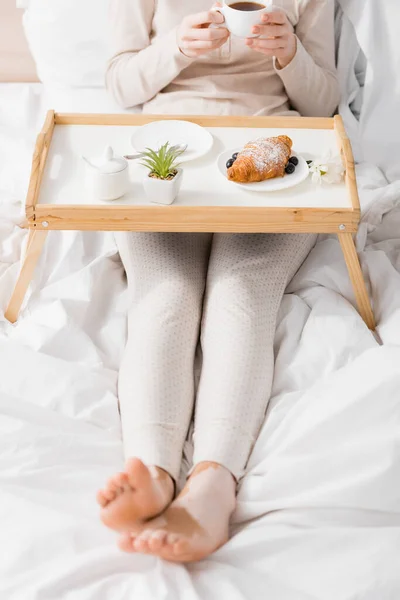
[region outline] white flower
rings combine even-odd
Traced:
[[[312,175],[312,182],[321,184],[324,181],[329,184],[339,183],[343,180],[344,172],[344,168],[342,162],[341,157],[337,155],[333,157],[331,152],[329,152],[320,159],[314,160],[309,166],[310,172]]]
[[[320,160],[316,160],[311,163],[311,164],[309,168],[311,173],[312,173],[312,182],[315,183],[321,184],[322,182],[322,176],[327,174],[327,165]]]

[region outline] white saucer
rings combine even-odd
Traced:
[[[218,167],[222,175],[231,183],[247,190],[247,191],[262,192],[270,192],[284,190],[298,185],[307,179],[309,175],[309,168],[305,159],[293,152],[292,155],[298,158],[299,162],[294,173],[289,175],[287,174],[282,178],[276,178],[267,180],[262,182],[250,183],[240,183],[232,182],[227,179],[227,174],[226,163],[231,158],[234,153],[238,152],[243,148],[238,148],[225,151],[218,157]]]
[[[191,122],[176,120],[165,120],[161,121],[154,121],[137,129],[131,138],[131,143],[134,149],[140,152],[148,148],[156,150],[167,142],[173,145],[188,144],[188,147],[184,154],[178,158],[180,163],[191,161],[196,159],[208,153],[212,147],[214,141],[212,136],[207,130],[200,126]]]

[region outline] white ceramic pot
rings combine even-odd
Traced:
[[[88,184],[91,192],[94,198],[103,201],[112,201],[122,197],[128,190],[130,184],[128,164],[126,159],[119,156],[115,156],[111,147],[107,147],[101,159],[84,159],[88,165]]]
[[[104,201],[111,201],[116,200],[124,196],[128,189],[129,183],[128,168],[116,173],[91,173],[91,187],[94,198]]]
[[[177,175],[171,180],[163,180],[151,177],[147,173],[143,181],[144,190],[149,200],[154,203],[168,205],[172,204],[176,198],[180,190],[182,182],[183,170],[178,168],[177,171]]]

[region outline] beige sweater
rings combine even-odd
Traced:
[[[113,53],[107,72],[107,86],[122,108],[143,104],[146,113],[242,115],[247,114],[295,114],[294,110],[305,116],[331,116],[339,103],[339,91],[335,68],[334,43],[334,0],[275,0],[274,4],[285,9],[297,35],[297,54],[287,67],[278,70],[274,60],[248,48],[241,39],[232,37],[232,50],[229,58],[221,60],[216,52],[202,58],[192,59],[183,55],[177,46],[176,29],[186,15],[209,9],[213,3],[209,0],[111,0],[111,26]]]

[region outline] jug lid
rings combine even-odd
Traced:
[[[97,159],[94,164],[99,171],[104,174],[108,174],[117,173],[124,170],[128,165],[127,160],[121,156],[115,155],[112,147],[108,145],[105,149],[103,154],[101,158]]]

